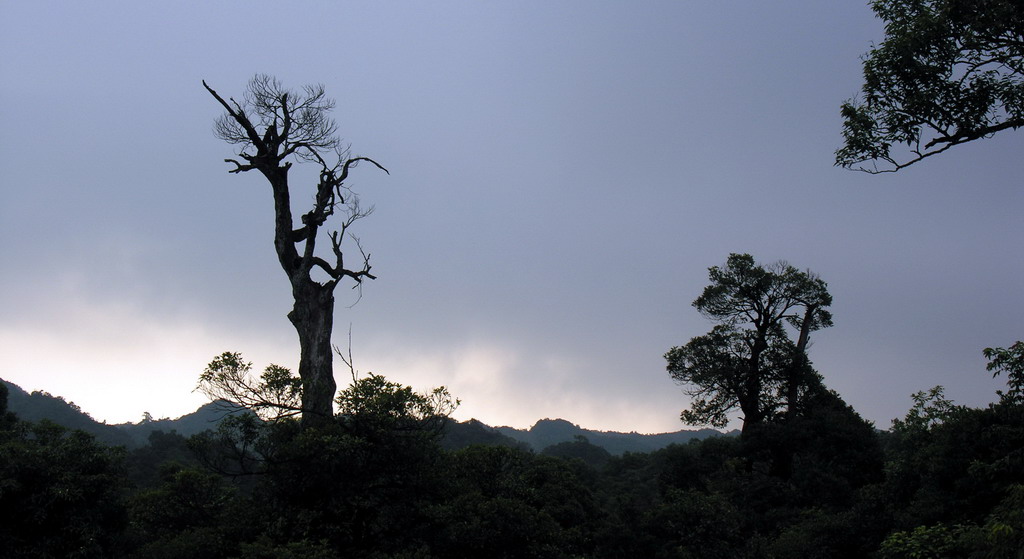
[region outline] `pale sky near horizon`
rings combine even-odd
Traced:
[[[348,182],[376,212],[356,227],[379,278],[357,292],[339,287],[334,342],[345,347],[350,323],[355,366],[422,389],[445,384],[463,403],[455,417],[520,427],[557,416],[595,430],[674,432],[688,399],[666,374],[662,354],[713,326],[689,305],[707,283],[707,269],[742,251],[765,263],[781,259],[821,274],[834,298],[835,327],[815,334],[810,356],[829,387],[882,429],[909,409],[911,393],[941,384],[957,403],[984,406],[1005,383],[985,372],[981,349],[1024,339],[1023,132],[1011,131],[957,148],[895,174],[875,176],[834,168],[832,155],[841,142],[840,104],[861,89],[861,57],[883,34],[866,1],[438,2],[0,2],[0,166],[0,310],[0,378],[66,397],[100,420],[119,422],[186,414],[205,401],[191,390],[207,362],[222,351],[240,351],[260,369],[269,363],[297,367],[298,341],[286,317],[292,298],[272,248],[272,199],[260,176],[227,174],[233,150],[210,131],[220,108],[201,86],[203,78],[223,95],[240,96],[253,73],[271,73],[293,88],[320,82],[339,103],[334,115],[354,154],[371,156],[391,170],[390,176],[362,165]],[[295,212],[303,212],[311,195],[297,172],[293,175]],[[339,361],[336,376],[342,385],[349,375]]]

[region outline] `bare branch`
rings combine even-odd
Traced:
[[[231,119],[244,129],[248,141],[252,143],[257,149],[262,151],[266,148],[260,137],[240,106],[236,103],[236,108],[232,108],[224,99],[203,80],[202,82],[204,87],[226,110]],[[232,143],[239,143],[238,138],[230,135],[223,135],[217,134],[223,139]],[[220,125],[224,121],[223,117],[215,122],[216,130],[227,130]]]
[[[389,175],[389,171],[384,167],[369,157],[360,156],[354,158],[348,159],[344,164],[341,174],[338,179],[339,183],[347,179],[347,178],[350,167],[355,167],[359,161],[368,161]]]
[[[253,165],[249,164],[242,164],[236,160],[232,159],[224,159],[225,162],[232,163],[236,165],[236,169],[229,170],[229,173],[237,173],[244,172],[257,168]]]
[[[884,169],[880,169],[873,163],[873,168],[859,167],[849,167],[853,170],[873,174],[893,173],[910,166],[929,157],[940,154],[958,144],[964,141],[959,142],[950,143],[938,149],[930,151],[922,152],[917,151],[917,157],[911,159],[902,163],[897,162],[895,159],[887,157],[883,159],[893,166],[892,168]]]
[[[320,268],[326,273],[334,280],[340,279],[341,275],[337,270],[320,257],[312,257],[311,264]]]
[[[336,345],[333,348],[335,352],[342,360],[344,364],[348,367],[353,383],[358,382],[358,373],[354,367],[354,360],[352,354],[352,326],[350,322],[348,331],[348,335],[347,358]]]
[[[928,142],[925,146],[926,149],[941,143],[947,143],[951,146],[982,138],[988,137],[1000,131],[1008,129],[1015,129],[1024,126],[1024,119],[1011,119],[995,125],[988,126],[972,131],[959,131],[955,134],[936,138]]]

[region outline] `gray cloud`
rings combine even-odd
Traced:
[[[866,6],[793,1],[760,5],[661,3],[625,8],[617,3],[415,4],[316,6],[268,25],[263,4],[179,6],[11,4],[0,27],[0,48],[11,55],[0,66],[5,125],[0,142],[5,177],[0,196],[0,249],[10,264],[0,268],[0,376],[69,396],[102,419],[133,420],[143,412],[122,407],[124,400],[148,400],[155,415],[189,412],[195,377],[215,352],[239,349],[260,365],[271,361],[294,366],[297,344],[284,316],[291,301],[271,249],[269,190],[256,176],[230,176],[221,160],[232,153],[209,132],[218,108],[198,83],[204,78],[224,94],[239,94],[253,72],[272,72],[292,86],[321,81],[340,103],[336,116],[355,153],[372,155],[393,173],[358,168],[351,183],[378,211],[358,227],[379,275],[351,310],[339,305],[337,342],[350,322],[360,366],[421,386],[448,384],[465,403],[460,413],[519,427],[556,414],[598,429],[675,430],[685,398],[663,371],[662,353],[711,328],[688,304],[704,288],[707,267],[722,263],[729,252],[749,252],[762,261],[781,259],[820,272],[835,296],[836,327],[817,335],[811,356],[829,384],[880,427],[907,410],[910,393],[941,383],[956,400],[981,406],[1001,383],[987,378],[980,349],[1014,342],[1022,333],[1021,181],[1019,133],[969,145],[894,176],[868,176],[832,168],[832,153],[840,141],[838,105],[860,89],[860,56],[882,32]]]

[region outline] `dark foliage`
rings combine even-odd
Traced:
[[[1018,0],[875,0],[870,3],[877,16],[885,22],[885,38],[864,57],[864,84],[861,97],[847,101],[842,107],[844,144],[836,153],[836,164],[873,173],[896,171],[957,145],[988,137],[1005,130],[1020,128],[1024,123],[1024,5]]]
[[[586,437],[578,436],[574,441],[555,444],[544,449],[541,454],[546,456],[550,456],[567,459],[576,459],[580,460],[588,466],[599,469],[606,465],[611,458],[611,454],[605,449],[590,443]]]
[[[263,423],[252,415],[236,415],[214,431],[187,440],[174,433],[153,432],[146,447],[128,453],[100,445],[92,437],[47,423],[29,424],[6,412],[6,400],[0,397],[0,545],[5,557],[268,558],[421,558],[472,557],[705,558],[1018,557],[1024,538],[1024,406],[1009,391],[985,409],[956,406],[938,388],[916,394],[914,407],[887,432],[878,432],[834,393],[817,384],[806,391],[793,420],[767,423],[743,437],[721,436],[672,445],[654,452],[614,455],[582,438],[556,444],[538,454],[501,438],[452,450],[440,444],[451,425],[435,421],[422,395],[376,376],[341,393],[342,412],[327,424],[303,428],[295,418]],[[1020,364],[1013,351],[993,350],[989,357],[1007,373]],[[465,438],[495,435],[478,424]],[[793,458],[779,469],[779,451]]]
[[[460,422],[452,420],[448,420],[445,425],[441,442],[442,447],[448,450],[456,450],[475,445],[503,446],[516,447],[527,449],[529,445],[506,435],[474,419],[464,422]]]
[[[5,416],[0,433],[0,547],[6,557],[71,557],[88,558],[118,557],[122,535],[127,524],[127,515],[122,503],[124,484],[123,449],[103,446],[87,433],[68,430],[48,421],[32,424],[20,422]]]

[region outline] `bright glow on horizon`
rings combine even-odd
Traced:
[[[17,329],[0,328],[0,360],[4,368],[0,376],[28,391],[42,390],[73,402],[98,421],[113,423],[138,422],[146,410],[157,418],[175,418],[193,411],[207,401],[204,396],[193,391],[199,375],[211,358],[223,352],[259,346],[263,351],[243,352],[248,360],[284,352],[264,339],[258,345],[211,332],[196,321],[176,321],[167,325],[154,320],[142,309],[129,303],[91,302],[84,298],[73,297],[74,303],[70,308],[45,310],[38,321]]]
[[[401,352],[374,351],[356,352],[356,367],[363,372],[375,372],[421,392],[443,384],[462,403],[453,415],[457,420],[477,419],[489,425],[528,428],[541,419],[564,419],[588,429],[627,432],[660,433],[692,428],[679,422],[677,409],[660,405],[644,405],[598,386],[578,386],[575,379],[587,377],[565,356],[532,356],[528,362],[521,351],[491,343],[474,343],[448,353],[417,348]],[[363,371],[359,366],[359,352],[372,356],[373,368]],[[673,390],[671,406],[683,406],[685,401],[681,392]]]
[[[295,370],[297,360],[281,358],[298,352],[297,341],[247,340],[212,332],[196,322],[179,321],[168,326],[147,318],[147,312],[128,303],[100,304],[77,298],[74,307],[62,311],[60,320],[45,317],[29,328],[0,328],[0,360],[5,366],[0,376],[30,392],[40,389],[75,403],[96,420],[113,424],[139,421],[146,410],[157,418],[177,418],[208,402],[203,395],[192,391],[200,373],[212,357],[226,351],[240,351],[256,373],[272,362]],[[517,350],[491,343],[473,343],[451,352],[411,347],[404,351],[387,351],[382,343],[361,350],[357,341],[353,350],[358,373],[374,372],[423,392],[443,384],[462,403],[453,416],[459,420],[477,419],[489,425],[528,428],[542,418],[562,418],[589,429],[616,431],[663,432],[686,428],[663,409],[642,406],[594,391],[589,392],[573,384],[576,374],[568,357],[546,355],[527,362]],[[340,388],[348,384],[350,375],[340,359],[335,358],[335,376]]]

